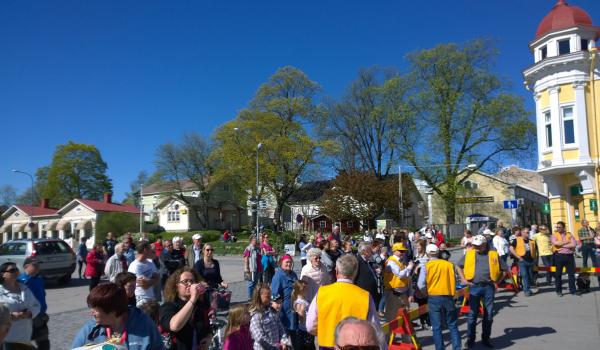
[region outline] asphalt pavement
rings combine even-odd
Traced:
[[[493,341],[497,349],[522,349],[526,350],[543,349],[600,349],[600,290],[597,279],[592,277],[592,293],[576,296],[567,293],[561,298],[557,297],[552,286],[541,286],[538,292],[529,298],[520,293],[516,295],[512,292],[504,291],[497,292],[495,305],[496,311],[492,333]],[[49,324],[52,349],[69,349],[71,341],[78,330],[90,317],[85,301],[88,293],[88,280],[79,280],[75,275],[72,283],[66,287],[48,286],[47,292],[50,320]],[[241,256],[218,257],[224,279],[229,282],[232,293],[232,302],[247,302],[246,282],[243,282]],[[434,349],[430,330],[417,331],[417,336],[424,350]],[[464,343],[466,330],[466,317],[460,317],[459,328]],[[482,326],[478,325],[476,349],[486,349],[479,343]],[[456,261],[461,255],[461,250],[455,250],[451,260]],[[449,338],[445,331],[446,344],[450,349]],[[568,291],[564,277],[564,292]],[[295,265],[298,271],[300,265],[298,261]]]

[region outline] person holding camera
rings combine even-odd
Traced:
[[[159,309],[159,324],[163,332],[167,332],[171,340],[167,350],[197,350],[207,349],[211,339],[211,332],[207,316],[210,306],[206,291],[208,285],[203,281],[195,270],[186,266],[175,271],[167,280],[164,291],[165,302]]]

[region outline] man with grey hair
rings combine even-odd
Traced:
[[[386,340],[384,335],[380,328],[376,327],[371,323],[354,317],[348,317],[339,322],[335,329],[334,336],[335,346],[342,348],[349,346],[359,347],[362,349],[386,349]]]
[[[358,262],[358,271],[354,282],[359,287],[369,292],[375,303],[378,306],[381,299],[381,295],[379,292],[378,278],[375,270],[371,264],[373,254],[371,242],[359,242],[357,258]]]
[[[307,282],[307,287],[306,300],[310,303],[317,293],[319,287],[330,284],[332,282],[331,277],[321,262],[321,257],[322,251],[318,248],[310,248],[307,253],[307,257],[308,263],[302,267],[300,279]]]
[[[306,327],[309,332],[317,337],[319,347],[324,347],[333,348],[335,345],[334,336],[331,330],[342,320],[351,316],[360,319],[368,321],[379,327],[379,323],[373,299],[368,292],[353,284],[357,272],[358,264],[357,258],[351,254],[347,254],[340,257],[336,262],[336,272],[337,282],[329,285],[320,287],[317,294],[311,302],[306,318]]]
[[[123,272],[127,272],[128,265],[126,258],[123,253],[123,243],[119,243],[114,246],[114,253],[107,261],[105,265],[104,274],[106,275],[110,282],[114,283],[115,278],[117,274]]]

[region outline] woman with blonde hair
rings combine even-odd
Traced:
[[[249,324],[250,326],[250,315],[248,305],[237,305],[230,309],[224,335],[224,350],[252,350],[253,346],[253,342],[250,333]]]
[[[262,283],[255,288],[249,308],[251,320],[250,321],[250,330],[253,341],[254,339],[253,350],[289,349],[285,343],[289,343],[289,338],[278,315],[278,313],[281,308],[282,296],[275,295],[271,295],[271,289],[268,284]]]

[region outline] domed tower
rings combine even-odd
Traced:
[[[547,186],[550,200],[550,211],[552,222],[565,221],[568,230],[576,234],[581,225],[581,220],[586,219],[595,227],[598,216],[598,159],[600,124],[596,117],[600,102],[597,96],[600,86],[597,81],[599,77],[598,65],[596,57],[596,41],[600,34],[600,27],[594,26],[591,18],[585,11],[562,0],[559,0],[539,25],[534,39],[529,46],[534,58],[534,65],[524,70],[525,85],[527,89],[533,92],[536,108],[536,113],[538,156],[538,172],[542,175]]]

